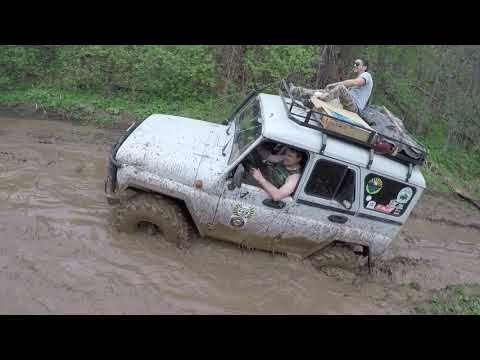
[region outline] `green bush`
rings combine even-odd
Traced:
[[[13,84],[24,79],[27,79],[33,82],[41,77],[46,75],[47,71],[42,62],[41,49],[23,46],[15,46],[9,45],[7,46],[0,46],[0,65],[1,73],[0,78],[3,84]]]
[[[94,90],[109,94],[116,91],[127,92],[132,98],[151,98],[155,96],[159,96],[165,99],[178,99],[184,97],[202,98],[211,94],[216,81],[215,74],[215,65],[211,54],[206,46],[147,46],[129,45],[125,46],[65,46],[59,52],[58,56],[60,65],[58,72],[57,84],[65,88],[72,87],[82,89]]]
[[[301,77],[307,79],[313,76],[316,70],[314,66],[318,61],[319,51],[319,46],[312,46],[272,45],[270,46],[263,46],[249,47],[246,52],[244,61],[248,72],[250,81],[249,85],[251,86],[256,83],[267,84],[278,81],[292,73],[297,73]]]

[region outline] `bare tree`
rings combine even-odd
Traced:
[[[316,79],[315,88],[324,88],[327,84],[332,76],[331,75],[336,64],[336,45],[324,45],[320,51],[319,61],[316,75]]]
[[[245,45],[222,45],[220,46],[214,46],[216,62],[220,69],[222,74],[218,89],[220,93],[224,93],[227,91],[229,82],[240,86],[242,89],[246,86],[247,80],[243,62],[247,46]]]

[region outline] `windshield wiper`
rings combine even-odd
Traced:
[[[235,133],[233,136],[229,138],[229,139],[223,147],[222,150],[222,155],[225,156],[226,156],[225,151],[231,140],[235,138]],[[227,135],[229,135],[229,131],[231,126],[233,122],[234,121],[232,121],[227,129]]]
[[[231,122],[230,120],[230,123],[226,130],[226,134],[229,135],[231,134],[229,132],[231,127],[233,123],[233,119]]]

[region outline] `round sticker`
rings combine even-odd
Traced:
[[[368,194],[372,195],[376,194],[381,191],[383,185],[383,181],[379,177],[375,177],[371,179],[370,179],[367,184],[366,186],[366,190]]]
[[[407,203],[412,197],[413,196],[413,192],[412,188],[408,187],[404,187],[406,188],[401,189],[398,194],[397,197],[397,202],[403,204]]]
[[[241,227],[245,225],[245,220],[237,216],[232,216],[230,220],[230,225],[236,227]]]

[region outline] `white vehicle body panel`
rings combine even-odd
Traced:
[[[184,201],[201,235],[206,235],[238,243],[243,246],[306,256],[314,249],[327,241],[338,240],[368,246],[374,256],[381,255],[396,236],[425,189],[425,181],[418,167],[414,167],[410,179],[406,182],[408,167],[381,155],[375,155],[371,166],[368,170],[369,151],[359,146],[329,136],[323,154],[319,153],[322,146],[322,137],[319,131],[298,125],[287,117],[281,98],[275,95],[259,94],[262,119],[262,135],[234,163],[227,165],[232,150],[234,128],[227,134],[227,126],[171,115],[151,115],[139,125],[120,147],[116,155],[119,166],[117,173],[117,190],[132,187],[161,193]],[[246,154],[264,139],[271,140],[296,147],[309,153],[309,160],[294,195],[285,201],[287,205],[282,209],[269,208],[262,203],[268,196],[261,188],[246,184],[233,190],[228,189],[229,176]],[[347,212],[338,202],[308,195],[303,191],[316,160],[321,158],[342,163],[355,171],[355,201]],[[363,208],[364,179],[371,172],[415,187],[416,192],[404,214],[398,217]],[[329,218],[332,214],[338,214],[348,218],[344,224],[333,223]],[[202,188],[195,188],[194,181],[201,180]],[[236,220],[244,222],[241,226],[234,225]]]

